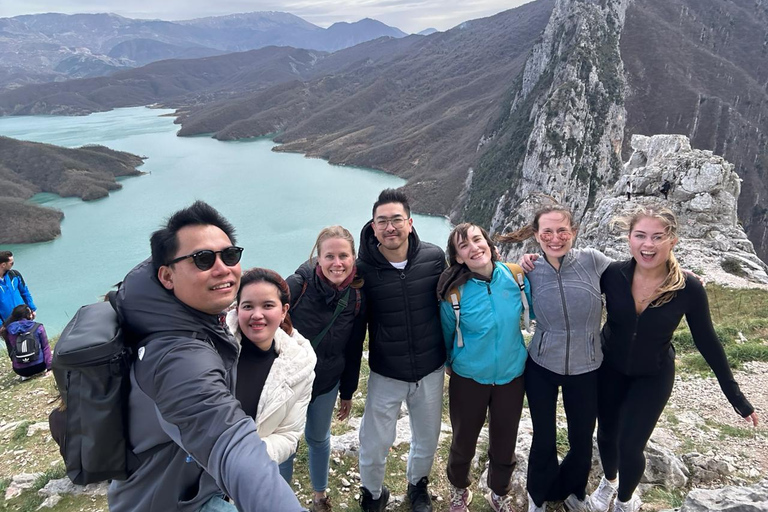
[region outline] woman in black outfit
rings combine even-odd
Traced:
[[[363,281],[356,276],[354,240],[349,231],[340,226],[330,226],[321,230],[307,262],[300,266],[295,273],[286,279],[291,291],[290,315],[294,326],[311,342],[317,357],[312,398],[308,408],[305,436],[309,450],[309,472],[314,492],[312,508],[313,512],[326,512],[332,509],[327,493],[330,453],[330,431],[334,407],[339,395],[340,401],[337,418],[344,421],[351,411],[352,397],[358,385],[363,343],[366,334],[365,299],[362,288]]]
[[[588,501],[594,512],[606,512],[618,487],[618,495],[613,510],[617,512],[634,512],[640,509],[641,501],[634,493],[645,469],[644,449],[671,394],[674,378],[674,349],[670,341],[684,314],[697,348],[713,370],[725,395],[738,414],[757,426],[758,418],[753,407],[741,392],[729,368],[724,351],[713,329],[705,290],[696,277],[682,272],[672,250],[677,242],[677,222],[673,213],[666,208],[639,206],[629,215],[614,222],[629,233],[630,260],[611,263],[601,277],[601,288],[606,297],[607,320],[602,330],[603,363],[598,374],[598,445],[605,476]]]

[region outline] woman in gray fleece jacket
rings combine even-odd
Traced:
[[[571,249],[577,230],[570,210],[555,204],[538,210],[531,224],[517,231],[499,237],[500,242],[521,242],[534,236],[545,257],[536,259],[533,269],[526,274],[530,282],[533,307],[537,321],[535,332],[528,349],[529,353],[525,373],[525,386],[533,427],[533,439],[529,457],[527,488],[529,495],[529,512],[545,511],[547,501],[564,501],[569,511],[585,511],[586,487],[592,459],[592,440],[597,414],[597,371],[602,361],[600,341],[600,325],[602,310],[600,279],[611,260],[600,252],[590,249]],[[558,392],[562,388],[564,407],[568,424],[569,452],[559,465],[556,446],[556,412]]]

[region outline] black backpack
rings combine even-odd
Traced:
[[[14,368],[21,368],[36,363],[40,357],[42,348],[36,332],[40,325],[39,323],[35,323],[30,330],[19,334],[16,339],[11,355],[15,363]]]
[[[73,483],[82,485],[105,480],[128,478],[130,465],[136,465],[127,438],[127,411],[132,351],[125,342],[116,311],[110,302],[100,302],[81,307],[63,331],[54,349],[52,369],[62,400],[62,405],[53,411],[49,417],[52,435],[59,445],[68,476]]]
[[[170,443],[162,443],[138,455],[134,453],[129,441],[129,425],[128,421],[131,365],[134,360],[134,349],[143,346],[153,338],[176,333],[167,331],[148,336],[141,340],[128,340],[115,307],[115,291],[107,295],[109,301],[95,303],[81,307],[63,331],[54,349],[52,369],[62,400],[62,405],[51,412],[49,419],[52,436],[59,445],[68,476],[73,483],[82,485],[108,480],[125,480],[150,456]],[[198,333],[183,332],[178,334],[198,336]]]

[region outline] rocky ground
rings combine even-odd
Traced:
[[[672,397],[647,450],[648,468],[641,489],[646,511],[667,510],[683,505],[685,496],[692,489],[683,511],[716,509],[709,498],[751,499],[753,508],[716,508],[720,510],[768,510],[768,485],[754,485],[768,477],[768,420],[756,428],[749,427],[732,410],[713,377],[684,372],[679,372]],[[56,512],[107,511],[104,485],[85,489],[73,486],[66,480],[55,443],[51,440],[45,419],[56,397],[51,377],[19,382],[10,371],[7,359],[3,357],[0,366],[0,491],[0,510],[27,511],[42,509]],[[354,417],[346,424],[334,424],[332,473],[330,494],[338,510],[357,510],[359,475],[357,471],[357,430],[364,400],[364,380],[353,407]],[[410,433],[405,409],[398,425],[398,440],[389,457],[387,483],[394,492],[390,511],[410,510],[404,498],[404,472]],[[744,392],[764,420],[768,419],[768,362],[750,362],[734,373]],[[437,512],[447,510],[448,485],[444,474],[451,434],[446,410],[441,442],[432,476],[432,487]],[[518,440],[518,465],[513,480],[513,489],[520,511],[525,509],[524,481],[531,435],[531,425],[526,409],[520,428]],[[483,499],[486,433],[482,434],[473,472],[477,496],[470,509],[474,512],[491,510]],[[297,460],[294,487],[303,503],[309,503],[311,489],[306,472],[306,452],[302,447]],[[595,457],[591,488],[595,486],[600,476],[599,463]],[[564,442],[565,417],[559,417]],[[551,510],[563,510],[561,504],[552,504]],[[739,486],[730,490],[718,491],[728,485]],[[719,489],[710,496],[703,491]]]

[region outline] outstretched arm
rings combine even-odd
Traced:
[[[739,415],[745,418],[751,418],[754,413],[754,408],[742,393],[730,369],[725,352],[714,330],[711,319],[706,292],[698,280],[689,276],[686,280],[686,289],[689,302],[686,317],[695,345],[715,374],[722,390],[731,404]],[[758,419],[755,415],[753,423]]]

